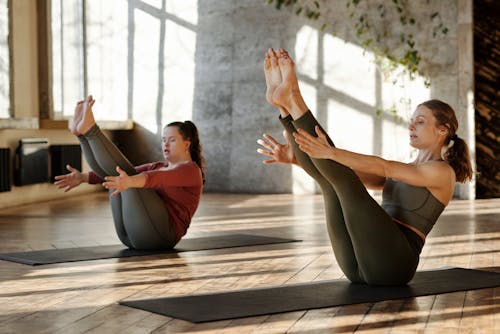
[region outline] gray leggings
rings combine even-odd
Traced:
[[[407,283],[413,276],[418,265],[420,249],[415,247],[417,235],[396,223],[370,195],[357,175],[349,168],[332,160],[311,158],[299,149],[291,134],[300,128],[315,136],[315,126],[319,124],[310,111],[294,122],[290,116],[281,120],[285,128],[290,135],[294,152],[298,162],[308,174],[316,180],[322,190],[325,206],[327,229],[335,256],[340,267],[348,279],[355,283],[366,283],[376,285],[395,285]],[[328,138],[331,145],[334,143]]]
[[[117,234],[122,243],[130,248],[139,249],[169,249],[174,247],[176,242],[176,235],[172,225],[169,220],[169,215],[162,199],[153,189],[137,188],[130,188],[117,195],[111,197],[112,189],[109,193],[112,214]],[[78,137],[83,153],[91,169],[100,177],[117,175],[116,166],[118,166],[129,175],[137,174],[135,168],[119,150],[101,131],[95,124],[88,132]]]

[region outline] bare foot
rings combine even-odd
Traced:
[[[80,134],[84,134],[90,130],[91,127],[95,125],[95,121],[92,110],[92,106],[94,105],[95,101],[92,97],[92,95],[89,95],[85,100],[83,103],[82,110],[82,115],[81,119],[78,124],[77,123],[76,129]]]
[[[272,101],[288,110],[295,120],[305,113],[308,109],[301,95],[295,71],[295,66],[292,60],[289,56],[286,50],[280,49],[277,54],[278,58],[278,62],[282,78],[281,84],[277,87],[275,89],[272,96]]]
[[[278,108],[281,106],[275,103],[272,98],[273,94],[275,90],[282,82],[282,78],[278,62],[278,59],[274,50],[271,48],[267,51],[264,63],[264,71],[267,89],[266,90],[266,99],[268,103]]]
[[[81,120],[83,113],[83,102],[85,101],[81,100],[83,101],[78,101],[76,106],[74,115],[71,121],[71,123],[69,127],[70,132],[76,136],[80,136],[80,132],[78,132],[77,127],[78,124]]]

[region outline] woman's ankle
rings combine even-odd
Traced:
[[[87,137],[91,137],[96,135],[99,131],[100,133],[100,129],[96,123],[95,123],[87,129],[81,133],[81,136]]]
[[[289,111],[290,115],[292,115],[293,119],[296,120],[309,111],[309,109],[306,104],[299,90],[294,92],[292,92],[291,103]]]

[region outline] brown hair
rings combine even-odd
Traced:
[[[169,123],[166,127],[174,126],[178,128],[180,134],[184,140],[190,140],[190,154],[192,159],[198,166],[201,170],[202,175],[203,183],[205,183],[205,160],[202,153],[202,146],[200,143],[199,135],[197,127],[191,121],[187,120],[183,122],[173,122]]]
[[[458,128],[458,121],[454,111],[451,106],[446,103],[436,99],[432,99],[422,103],[418,106],[424,106],[431,110],[437,121],[437,125],[445,126],[448,130],[448,135],[444,142],[445,147],[453,140],[454,144],[446,152],[444,158],[450,165],[455,172],[457,181],[463,183],[471,179],[473,174],[467,143],[461,138],[457,136],[456,132]]]

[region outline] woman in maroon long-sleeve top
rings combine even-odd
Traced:
[[[82,173],[68,165],[69,174],[56,176],[55,185],[68,191],[82,183],[101,184],[110,191],[110,202],[116,231],[121,242],[132,249],[168,249],[174,247],[186,232],[200,201],[204,179],[204,162],[196,126],[190,121],[169,123],[163,130],[162,146],[164,155],[166,161],[150,163],[134,167],[102,132],[96,124],[91,109],[95,101],[90,95],[85,101],[80,101],[77,106],[73,123],[70,129],[78,138],[84,154],[93,172]]]

